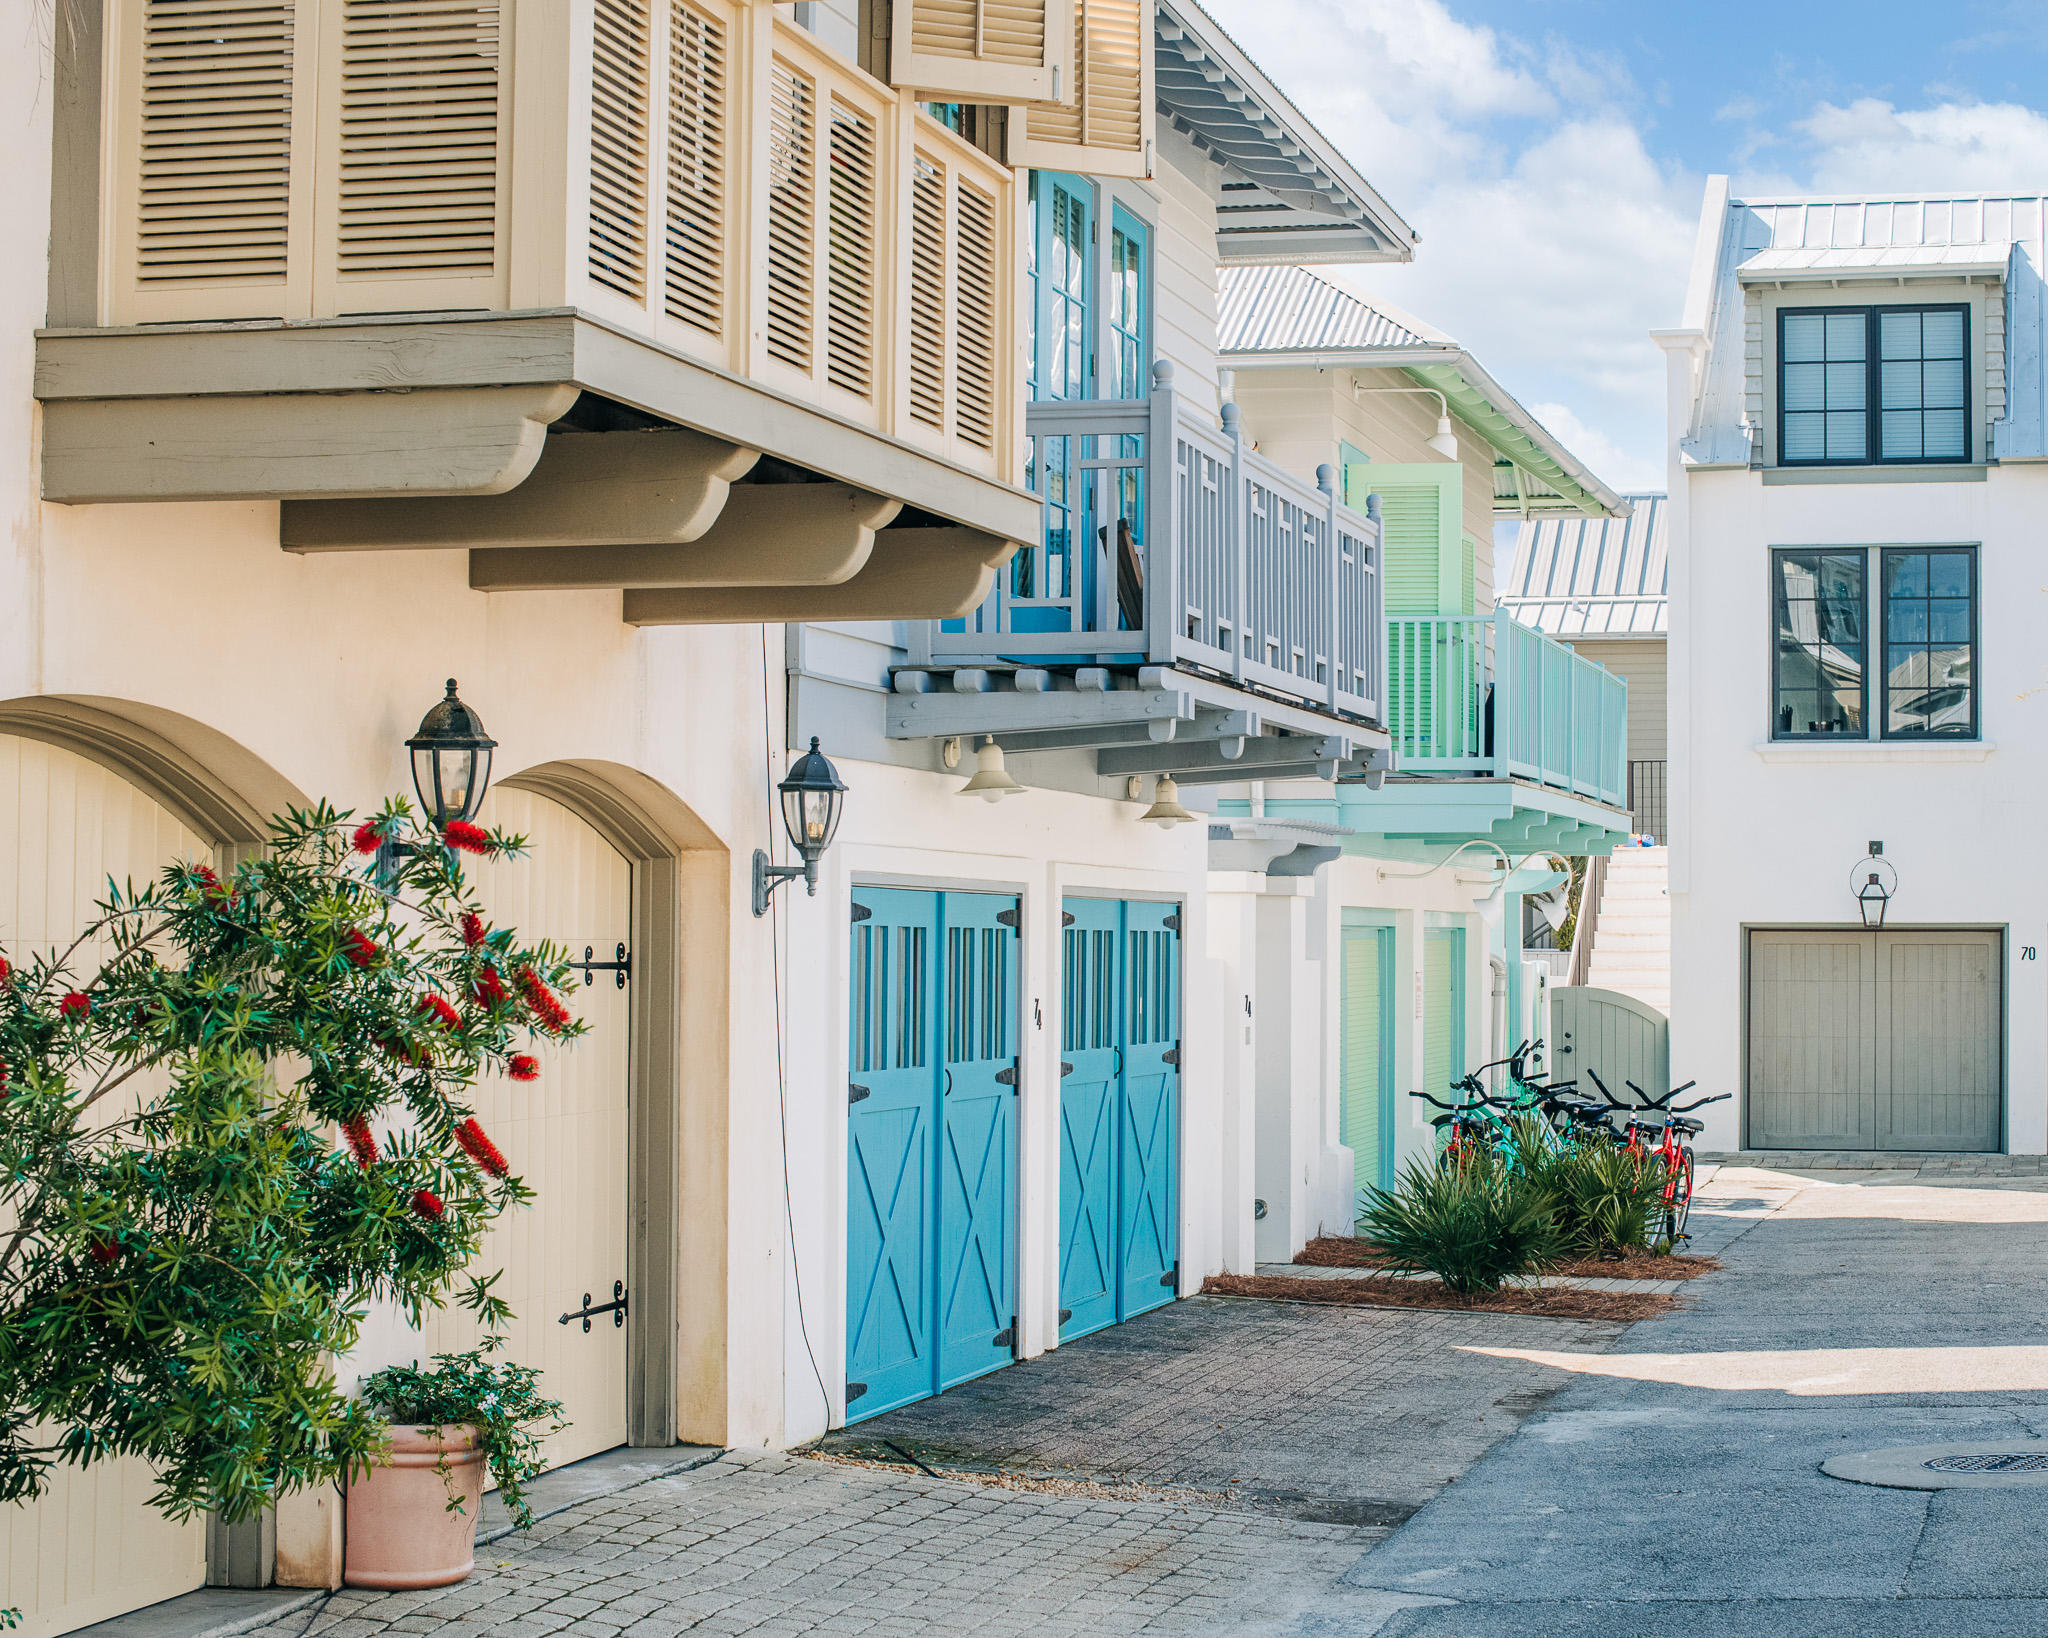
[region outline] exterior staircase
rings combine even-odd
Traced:
[[[1668,892],[1668,847],[1618,849],[1610,856],[1591,931],[1593,941],[1587,979],[1590,986],[1624,993],[1670,1016],[1670,922]]]

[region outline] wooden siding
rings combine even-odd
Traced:
[[[1628,757],[1630,761],[1665,761],[1667,738],[1666,645],[1664,638],[1602,640],[1562,638],[1581,654],[1628,680]]]
[[[1162,127],[1158,141],[1159,162],[1152,188],[1156,201],[1154,222],[1155,272],[1153,319],[1154,357],[1175,365],[1175,386],[1190,406],[1212,414],[1220,408],[1217,347],[1218,295],[1215,205],[1203,176],[1209,163],[1176,132]],[[1314,464],[1291,468],[1312,478]]]

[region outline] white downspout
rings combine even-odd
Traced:
[[[1507,969],[1505,959],[1489,952],[1488,960],[1492,973],[1490,1008],[1491,1038],[1487,1050],[1488,1059],[1497,1059],[1505,1056],[1506,1027]]]

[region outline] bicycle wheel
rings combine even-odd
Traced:
[[[1691,1146],[1684,1146],[1681,1150],[1667,1182],[1664,1216],[1665,1235],[1675,1251],[1685,1240],[1694,1184],[1694,1155]]]

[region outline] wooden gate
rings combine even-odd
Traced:
[[[1651,1096],[1661,1096],[1670,1086],[1669,1019],[1652,1006],[1619,992],[1586,986],[1559,986],[1552,989],[1552,1028],[1549,1046],[1551,1074],[1558,1079],[1579,1079],[1588,1095],[1598,1095],[1589,1071],[1619,1100],[1634,1101],[1625,1083],[1633,1082]]]

